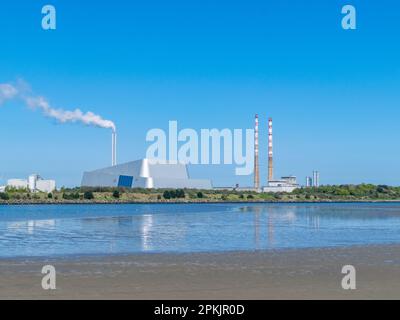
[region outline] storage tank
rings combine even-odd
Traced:
[[[39,175],[35,174],[33,174],[29,176],[28,181],[28,187],[30,191],[35,191],[36,189],[36,185],[38,178],[39,180]]]

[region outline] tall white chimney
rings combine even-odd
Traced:
[[[117,163],[116,159],[116,153],[117,141],[116,132],[114,131],[112,131],[112,166],[115,166]]]

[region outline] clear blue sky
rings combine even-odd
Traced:
[[[266,118],[274,117],[275,175],[296,174],[301,182],[314,169],[321,171],[321,182],[327,184],[368,182],[399,185],[400,177],[399,127],[400,103],[400,4],[395,0],[347,1],[332,0],[290,1],[247,0],[243,1],[212,0],[94,1],[50,1],[14,0],[2,1],[0,13],[0,84],[22,78],[30,84],[34,91],[47,97],[53,105],[67,109],[79,108],[92,111],[114,121],[119,129],[118,160],[122,162],[142,158],[146,149],[145,134],[151,128],[167,128],[168,120],[178,120],[181,127],[202,128],[251,128],[255,112],[260,114],[262,179],[266,176]],[[0,107],[2,141],[1,145],[0,174],[2,178],[23,177],[33,171],[57,180],[57,185],[79,185],[82,171],[107,166],[110,162],[110,131],[76,124],[60,125],[36,112],[28,110],[20,103],[12,102]],[[238,183],[251,185],[252,177],[235,177],[232,167],[191,167],[193,175],[213,178],[215,185]],[[41,30],[41,6],[52,3],[57,9],[57,31]],[[341,28],[341,6],[351,4],[357,8],[357,30],[347,32]]]

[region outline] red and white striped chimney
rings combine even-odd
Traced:
[[[260,187],[259,174],[259,150],[258,131],[258,127],[259,129],[258,122],[258,116],[256,113],[255,118],[254,138],[254,187],[257,191]]]
[[[272,118],[269,118],[268,121],[268,181],[272,181],[273,179],[273,144],[272,125]]]

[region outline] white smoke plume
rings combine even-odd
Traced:
[[[0,105],[7,100],[14,98],[17,94],[17,89],[13,86],[9,84],[0,84]]]
[[[19,90],[14,86],[10,84],[0,84],[0,105],[7,100],[19,97],[29,107],[34,110],[39,109],[46,116],[57,120],[58,122],[63,123],[72,122],[70,123],[78,122],[87,125],[111,129],[114,133],[116,130],[116,125],[110,120],[103,119],[102,117],[89,111],[85,113],[78,109],[72,110],[74,111],[53,108],[45,98],[41,96],[35,96],[27,95],[23,90]]]
[[[116,129],[115,125],[112,121],[104,119],[100,116],[93,113],[89,111],[84,114],[80,109],[76,109],[72,111],[60,109],[55,109],[51,107],[47,100],[43,97],[26,97],[25,99],[26,103],[30,108],[35,109],[39,109],[47,116],[55,119],[61,123],[72,122],[80,122],[86,125],[96,126],[103,128],[111,128],[115,133]]]

